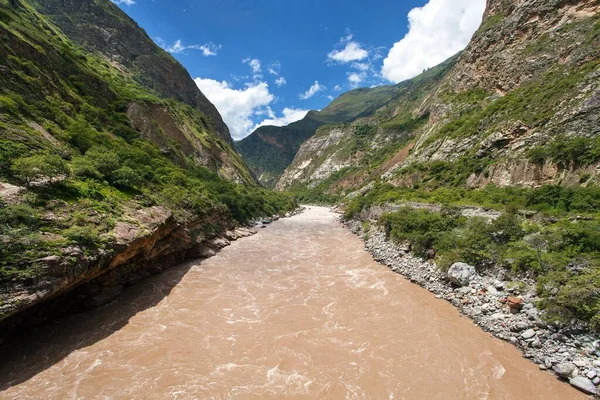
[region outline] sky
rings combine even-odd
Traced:
[[[282,126],[303,118],[309,110],[320,110],[341,94],[354,88],[394,84],[413,77],[445,60],[464,48],[480,25],[486,0],[380,0],[376,2],[360,0],[113,0],[144,29],[157,44],[169,52],[186,67],[200,89],[221,113],[235,140],[240,140],[262,125]]]

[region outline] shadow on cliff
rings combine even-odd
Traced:
[[[194,260],[170,268],[159,274],[148,278],[125,289],[121,295],[112,302],[96,309],[70,315],[36,327],[17,331],[0,347],[0,392],[26,381],[57,363],[74,351],[91,345],[111,335],[127,325],[130,319],[138,313],[156,305],[167,296],[193,266],[201,264],[201,260]]]

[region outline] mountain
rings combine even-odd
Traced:
[[[314,135],[319,127],[328,124],[350,122],[358,118],[370,115],[378,109],[398,96],[401,89],[397,86],[382,86],[374,88],[361,88],[343,94],[321,111],[311,111],[301,120],[283,127],[267,126],[261,127],[235,145],[263,185],[273,187],[283,172],[292,162],[301,144]]]
[[[439,73],[432,79],[430,71],[404,84],[412,88],[371,115],[348,124],[321,127],[318,133],[302,145],[298,153],[277,184],[277,189],[311,190],[344,196],[373,182],[382,180],[396,186],[429,189],[445,186],[480,188],[488,185],[534,187],[549,184],[572,186],[587,186],[599,183],[600,145],[600,5],[594,0],[534,0],[519,4],[509,1],[489,0],[482,24],[465,50],[449,68],[437,67]]]
[[[96,97],[96,104],[90,105],[101,108],[116,102],[123,119],[144,137],[159,145],[163,151],[182,164],[188,157],[228,178],[241,183],[254,184],[254,179],[242,159],[232,148],[232,141],[227,127],[216,109],[199,90],[186,70],[172,57],[157,46],[139,26],[111,2],[102,0],[92,1],[35,0],[31,2],[15,1],[23,17],[27,12],[40,18],[36,20],[29,20],[17,30],[8,13],[3,14],[8,28],[3,31],[3,45],[0,50],[7,71],[0,77],[6,92],[27,93],[27,101],[37,96],[36,101],[44,101],[50,93],[60,102],[72,103],[71,90],[81,98]],[[68,56],[80,57],[72,62],[64,60]],[[87,53],[93,54],[92,58],[87,59]],[[26,76],[17,77],[17,71]],[[64,81],[72,76],[71,82]],[[42,66],[45,61],[51,64]]]
[[[58,302],[57,311],[100,304],[114,297],[126,285],[191,257],[207,256],[236,236],[230,230],[255,218],[267,217],[294,209],[294,198],[262,190],[239,154],[235,151],[229,132],[217,110],[199,90],[185,69],[172,57],[153,43],[141,28],[109,0],[0,0],[0,321],[9,325],[26,314],[35,312],[44,319],[50,314],[33,306]]]

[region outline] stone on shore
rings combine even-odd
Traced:
[[[570,378],[577,370],[577,368],[571,363],[560,363],[562,364],[558,364],[553,367],[554,372],[560,377],[566,379]]]
[[[511,310],[511,311],[515,311],[517,312],[521,310],[522,309],[524,304],[522,299],[521,299],[517,297],[516,297],[511,296],[507,297],[506,302]]]
[[[587,378],[578,376],[569,380],[570,385],[583,392],[587,394],[597,395],[597,390],[594,384],[588,379]]]
[[[524,339],[530,339],[536,336],[536,332],[533,329],[529,329],[521,333],[521,337]]]
[[[476,271],[474,267],[462,262],[458,262],[453,264],[449,269],[447,273],[448,279],[454,284],[458,286],[467,286],[474,279],[476,275]]]

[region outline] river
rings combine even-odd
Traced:
[[[325,399],[580,399],[586,397],[524,358],[513,346],[489,336],[447,303],[376,262],[363,249],[362,242],[339,223],[335,214],[324,208],[311,207],[302,214],[277,221],[254,236],[237,241],[213,258],[177,266],[128,288],[117,300],[101,308],[61,319],[23,337],[0,356],[0,399],[265,399],[272,398]]]

